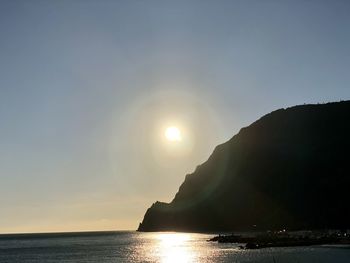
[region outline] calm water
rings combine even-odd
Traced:
[[[323,246],[290,248],[267,248],[259,250],[241,250],[237,248],[237,244],[219,244],[205,241],[212,235],[179,233],[148,233],[126,232],[96,232],[94,233],[38,234],[14,235],[0,235],[0,262],[72,262],[270,262],[297,263],[308,262],[331,263],[350,262],[350,249]]]

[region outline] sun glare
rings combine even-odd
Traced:
[[[156,244],[158,249],[158,255],[160,259],[160,262],[165,263],[173,263],[182,262],[186,263],[193,262],[197,262],[196,257],[197,256],[195,252],[189,244],[191,240],[190,234],[180,233],[163,233],[161,234],[157,234],[158,243]]]
[[[182,140],[181,132],[180,131],[177,127],[173,126],[169,127],[165,130],[165,136],[167,140],[175,142],[178,142]]]

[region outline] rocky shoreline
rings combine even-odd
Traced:
[[[290,247],[301,246],[324,245],[328,244],[331,245],[350,245],[350,236],[346,233],[334,233],[330,234],[322,233],[315,233],[311,232],[307,234],[300,234],[291,232],[279,231],[277,232],[269,232],[250,235],[237,235],[233,234],[227,235],[221,235],[215,236],[207,241],[213,242],[224,243],[234,243],[245,244],[238,246],[242,249],[257,249],[271,247]]]

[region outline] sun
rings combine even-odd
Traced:
[[[180,142],[182,139],[181,133],[179,129],[177,127],[173,126],[166,128],[165,133],[165,138],[170,141],[175,142]]]

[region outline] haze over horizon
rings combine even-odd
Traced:
[[[307,103],[319,103],[350,99],[350,76],[348,72],[350,65],[350,3],[344,0],[334,1],[155,1],[20,1],[1,1],[0,8],[0,157],[0,233],[136,229],[146,210],[156,200],[171,201],[185,177],[209,157],[215,146],[228,140],[241,129],[272,110]],[[174,126],[178,127],[182,137],[175,137],[177,144],[164,140],[164,129]]]

